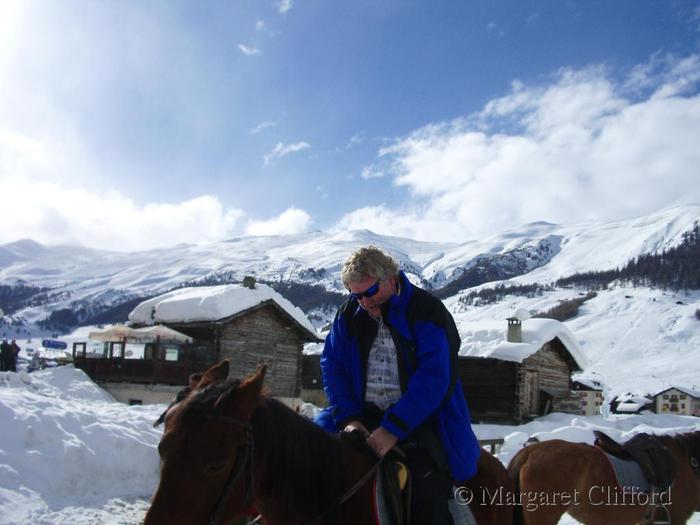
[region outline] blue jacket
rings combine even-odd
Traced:
[[[392,297],[382,307],[383,318],[391,333],[397,349],[402,397],[386,411],[380,425],[403,441],[420,428],[428,428],[439,438],[451,472],[456,481],[469,480],[476,472],[476,464],[481,450],[470,424],[470,416],[457,373],[457,356],[460,340],[453,318],[440,300],[410,283],[402,271],[400,277],[400,294]],[[351,419],[363,419],[367,362],[368,355],[377,330],[377,324],[351,297],[340,308],[326,341],[320,364],[329,405],[315,421],[329,432],[338,432]]]

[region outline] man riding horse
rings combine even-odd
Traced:
[[[452,524],[448,503],[454,481],[462,482],[474,476],[481,450],[470,424],[470,416],[456,369],[460,339],[452,316],[439,299],[411,284],[394,259],[371,245],[353,252],[342,267],[341,278],[351,295],[340,307],[325,343],[321,364],[324,386],[330,406],[319,415],[316,422],[329,431],[359,431],[365,435],[368,444],[381,458],[398,442],[406,455],[406,462],[412,474],[411,524]]]

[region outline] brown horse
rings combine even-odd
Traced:
[[[225,362],[208,370],[197,388],[184,400],[173,407],[166,416],[164,433],[158,448],[161,458],[161,476],[159,485],[143,525],[164,525],[174,523],[185,525],[227,524],[249,514],[252,507],[261,514],[264,523],[301,525],[305,523],[374,524],[372,474],[376,459],[364,453],[346,439],[327,433],[313,423],[262,392],[265,367],[242,382],[225,380],[229,365]],[[473,490],[486,486],[493,492],[503,485],[512,491],[512,483],[505,469],[496,458],[485,452],[481,456],[477,478],[471,481]],[[471,505],[479,524],[503,525],[512,523],[511,508]]]
[[[669,490],[656,497],[618,488],[611,465],[600,449],[591,445],[557,440],[546,441],[527,446],[515,455],[508,466],[508,470],[516,485],[516,501],[522,505],[517,506],[515,523],[523,523],[527,525],[553,525],[558,523],[562,515],[567,512],[582,524],[593,525],[651,523],[650,518],[665,519],[666,507],[673,525],[685,523],[700,504],[700,471],[697,464],[700,459],[700,431],[672,436],[660,436],[661,443],[670,450],[676,463],[676,477]]]

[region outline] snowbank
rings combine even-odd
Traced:
[[[130,406],[114,402],[81,371],[66,366],[32,373],[0,372],[0,525],[30,524],[35,525],[133,525],[141,523],[158,482],[158,455],[156,449],[162,431],[150,425],[163,409],[164,405]],[[617,439],[627,439],[638,432],[673,433],[700,430],[700,418],[649,414],[629,416],[619,415],[608,418],[552,414],[521,426],[493,425],[475,425],[475,432],[480,439],[505,438],[498,458],[506,464],[530,436],[543,440],[559,438],[591,443],[594,429],[600,429]],[[306,403],[301,411],[310,418],[319,409]],[[689,523],[700,524],[697,513]],[[560,523],[576,523],[566,516]]]
[[[67,366],[31,373],[0,372],[0,524],[41,523],[97,523],[105,517],[93,509],[105,506],[112,509],[120,507],[119,500],[147,499],[154,493],[158,478],[158,455],[155,449],[161,433],[150,426],[162,409],[163,405],[129,406],[115,402],[111,396],[95,385],[82,371]],[[70,508],[81,509],[75,513],[65,511]]]

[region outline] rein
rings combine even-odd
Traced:
[[[325,510],[314,517],[304,522],[302,525],[308,525],[322,519],[345,503],[374,475],[384,459],[381,458],[376,461],[364,475],[342,495],[340,499]]]
[[[246,507],[254,501],[254,457],[255,447],[251,424],[242,420],[222,415],[208,415],[207,419],[213,419],[237,426],[245,431],[246,435],[245,442],[236,449],[243,449],[243,454],[237,454],[236,461],[209,517],[208,525],[215,525],[223,518],[227,502],[236,483],[247,470],[247,483],[243,506]],[[317,515],[302,524],[308,525],[322,519],[348,501],[377,471],[383,459],[379,458],[364,475],[343,494],[339,500]],[[256,523],[261,516],[259,516],[249,523]]]
[[[243,449],[242,454],[237,454],[236,461],[222,490],[211,514],[209,518],[208,525],[214,525],[222,519],[226,508],[226,504],[233,490],[235,484],[247,470],[247,479],[246,490],[243,505],[245,508],[253,501],[254,495],[254,470],[253,466],[255,447],[251,424],[247,422],[231,417],[219,415],[211,415],[206,418],[213,419],[232,424],[241,428],[245,431],[246,435],[245,442],[236,449],[238,450]]]

